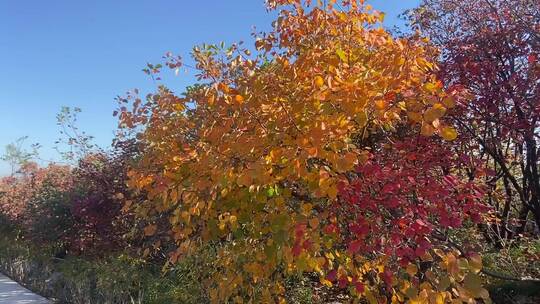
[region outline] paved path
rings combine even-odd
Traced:
[[[26,289],[4,275],[0,274],[0,304],[48,304],[53,303],[48,300]]]

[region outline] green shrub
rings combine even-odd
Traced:
[[[12,277],[39,293],[55,299],[60,303],[101,303],[105,304],[142,303],[146,304],[171,303],[209,303],[203,284],[198,278],[213,273],[209,268],[209,262],[216,252],[210,249],[203,250],[196,255],[186,258],[164,273],[160,265],[149,263],[142,259],[123,254],[92,260],[73,256],[62,259],[54,258],[54,250],[46,248],[38,248],[28,241],[18,238],[14,232],[7,232],[7,228],[2,228],[0,236],[0,269]],[[52,286],[48,283],[55,275],[57,279]]]

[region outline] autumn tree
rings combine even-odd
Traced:
[[[206,279],[213,302],[246,301],[269,303],[284,301],[284,280],[289,274],[311,272],[319,275],[321,284],[332,286],[374,303],[384,301],[445,303],[454,298],[466,301],[489,297],[479,283],[480,260],[478,256],[455,252],[437,242],[449,229],[461,226],[462,221],[479,220],[483,209],[479,202],[483,191],[471,181],[461,181],[454,169],[460,160],[449,153],[445,141],[456,140],[457,130],[444,119],[445,112],[456,105],[453,93],[446,91],[434,72],[437,53],[422,37],[395,38],[382,28],[383,15],[358,1],[320,2],[268,1],[268,8],[280,11],[272,32],[256,34],[256,55],[238,43],[226,48],[213,45],[197,46],[193,52],[199,82],[180,96],[163,86],[143,100],[134,94],[120,100],[120,125],[126,136],[131,134],[138,142],[141,153],[129,174],[131,188],[146,195],[147,200],[126,202],[145,221],[144,234],[155,240],[152,249],[163,250],[165,241],[175,246],[168,254],[172,264],[205,243],[217,246],[216,274]],[[166,65],[172,68],[181,66],[181,60],[168,54]],[[440,271],[452,274],[449,280],[436,276]],[[147,73],[158,73],[161,66],[152,66]]]
[[[462,132],[458,148],[482,160],[482,164],[471,164],[472,171],[481,165],[491,169],[492,173],[484,179],[490,187],[489,203],[495,208],[499,221],[492,225],[494,242],[499,245],[525,231],[529,214],[533,215],[536,226],[540,228],[540,177],[538,171],[539,162],[540,70],[539,54],[540,46],[540,3],[535,0],[424,0],[419,8],[412,12],[412,23],[441,48],[440,78],[448,89],[466,92],[467,96],[459,101],[451,116]]]
[[[39,144],[31,144],[31,152],[24,148],[24,143],[29,137],[25,136],[17,139],[15,142],[8,144],[5,148],[4,155],[0,156],[0,160],[6,162],[10,165],[11,171],[11,175],[14,175],[17,171],[19,169],[26,164],[30,163],[38,154]]]
[[[35,227],[39,226],[38,221],[54,218],[58,216],[52,209],[59,212],[69,212],[69,207],[64,194],[72,187],[72,181],[69,167],[52,164],[46,167],[42,168],[33,162],[29,162],[21,166],[18,175],[0,178],[0,190],[3,194],[0,198],[0,213],[9,219],[11,224],[27,231],[31,231]],[[36,229],[36,239],[41,239],[42,236],[47,237],[51,237],[45,230]],[[48,200],[53,202],[54,206],[45,206],[41,203]],[[47,227],[49,233],[59,227]],[[54,231],[61,235],[63,231]]]
[[[118,146],[114,152],[106,153],[91,153],[79,160],[77,166],[72,170],[73,188],[68,194],[70,202],[70,210],[73,224],[66,248],[73,254],[80,254],[100,256],[126,247],[133,238],[128,238],[126,234],[131,230],[133,223],[131,215],[122,211],[122,202],[130,198],[126,185],[127,163],[131,161],[131,151]],[[124,147],[130,149],[129,145]]]

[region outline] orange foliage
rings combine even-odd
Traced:
[[[130,187],[148,195],[148,201],[132,204],[136,214],[150,221],[167,214],[166,232],[177,248],[170,255],[172,263],[201,244],[220,243],[215,267],[219,275],[210,280],[210,295],[214,302],[236,301],[283,302],[284,276],[297,272],[315,272],[320,274],[322,284],[332,286],[337,277],[345,278],[344,285],[356,299],[362,297],[373,303],[383,301],[444,303],[457,296],[468,299],[484,296],[484,290],[458,287],[465,291],[453,293],[444,288],[438,290],[430,284],[419,284],[414,263],[389,271],[384,265],[394,258],[378,251],[365,253],[365,260],[344,249],[345,245],[330,236],[351,224],[350,219],[331,217],[334,204],[345,204],[339,190],[350,184],[356,169],[382,150],[380,144],[392,145],[392,135],[400,128],[408,129],[407,134],[438,135],[447,140],[456,139],[457,131],[442,120],[452,100],[434,75],[436,53],[422,37],[395,38],[381,27],[383,14],[371,10],[360,1],[329,1],[328,5],[297,1],[268,1],[269,9],[282,8],[273,32],[258,36],[255,44],[258,54],[252,57],[249,50],[235,44],[226,50],[212,45],[196,48],[193,53],[200,82],[180,98],[164,87],[145,101],[135,98],[131,108],[123,104],[119,112],[121,125],[126,132],[135,132],[143,152],[130,173]],[[423,261],[443,261],[440,267],[452,268],[451,284],[462,283],[465,277],[476,281],[479,266],[471,267],[464,257],[456,267],[454,254],[443,252],[439,256],[422,256]],[[155,221],[144,229],[145,235],[152,236],[159,230]],[[406,269],[410,280],[402,275]]]

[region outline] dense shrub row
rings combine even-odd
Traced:
[[[78,166],[74,168],[54,164],[41,168],[34,163],[24,164],[14,176],[3,178],[0,183],[0,208],[5,219],[25,237],[36,243],[54,247],[61,251],[94,255],[114,251],[125,246],[123,235],[127,232],[129,215],[120,216],[122,207],[119,198],[125,185],[123,177],[121,163],[103,154],[91,154],[80,161]]]
[[[22,283],[26,286],[60,303],[86,304],[91,303],[155,303],[206,303],[204,290],[199,278],[202,272],[209,271],[205,262],[211,259],[211,251],[201,252],[198,259],[188,259],[172,268],[165,274],[162,274],[160,265],[149,263],[143,260],[119,253],[113,254],[97,259],[79,256],[70,256],[63,258],[54,258],[55,251],[50,248],[44,248],[33,243],[16,236],[15,231],[8,231],[5,227],[1,229],[0,244],[0,271]]]

